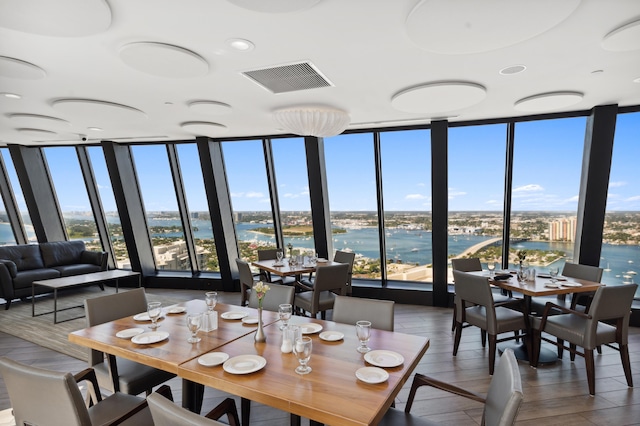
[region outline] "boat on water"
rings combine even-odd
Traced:
[[[417,252],[420,250],[417,248],[413,248],[409,251],[413,252]]]

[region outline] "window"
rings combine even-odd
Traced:
[[[37,239],[26,204],[22,190],[17,175],[9,150],[6,148],[0,148],[10,182],[25,229],[29,242],[37,242]]]

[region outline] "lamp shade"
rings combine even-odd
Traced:
[[[329,137],[338,135],[346,129],[350,122],[350,116],[344,111],[330,108],[312,107],[294,108],[275,111],[274,116],[281,126],[292,133],[303,136]]]

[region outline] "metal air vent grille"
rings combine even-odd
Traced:
[[[268,90],[276,94],[281,93],[333,86],[334,85],[320,73],[314,65],[309,62],[301,62],[292,64],[243,72],[244,75]]]

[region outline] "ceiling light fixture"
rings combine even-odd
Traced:
[[[341,110],[328,107],[300,107],[298,108],[289,108],[275,111],[274,116],[283,128],[294,134],[302,136],[329,137],[335,136],[343,132],[350,125],[350,117],[348,113]]]
[[[2,93],[3,96],[7,98],[16,99],[21,99],[21,95],[16,94],[12,93],[4,92],[6,93]]]
[[[103,131],[103,129],[99,127],[88,127],[88,130],[93,131]]]
[[[238,51],[243,52],[247,52],[252,50],[256,47],[255,46],[251,41],[244,39],[236,38],[232,38],[234,39],[229,39],[226,41],[229,46]]]
[[[526,70],[527,67],[524,65],[512,65],[514,66],[509,66],[504,68],[499,71],[499,74],[504,75],[512,75],[520,73]]]

